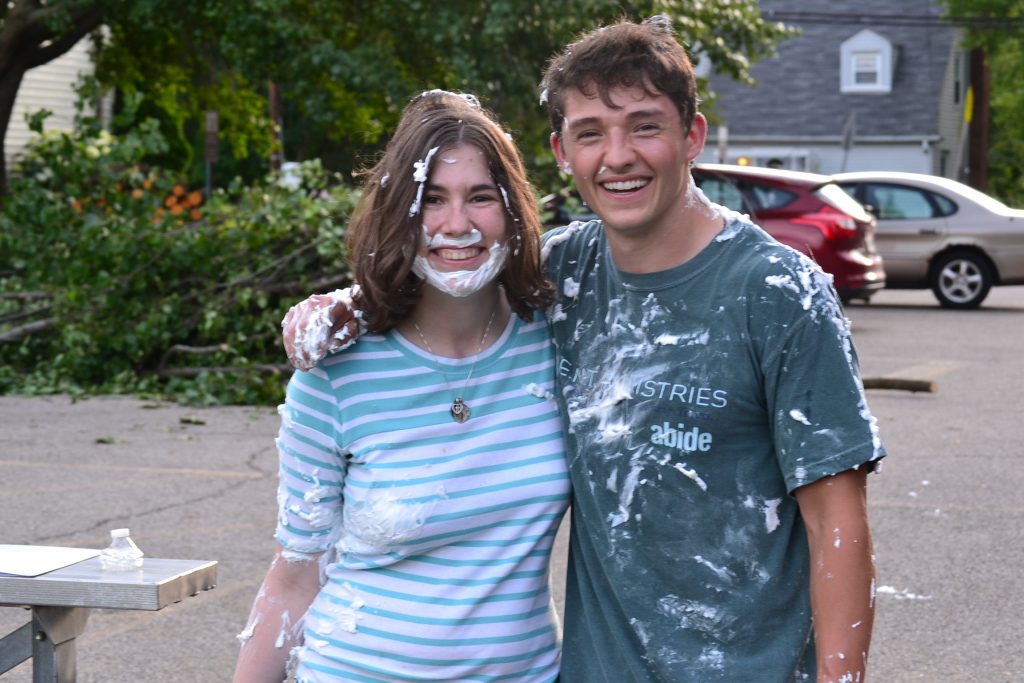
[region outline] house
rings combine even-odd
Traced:
[[[76,112],[75,103],[77,98],[75,87],[81,74],[92,73],[93,65],[90,54],[91,41],[87,38],[80,41],[66,53],[50,62],[30,70],[25,75],[19,88],[13,111],[4,142],[4,150],[8,170],[14,170],[13,161],[22,151],[32,135],[24,116],[44,109],[54,112],[45,122],[45,129],[72,130]]]
[[[757,62],[751,72],[758,85],[750,87],[713,73],[708,78],[717,99],[712,108],[708,143],[699,161],[773,166],[824,173],[859,170],[900,170],[963,179],[968,161],[968,127],[964,114],[968,100],[969,54],[959,46],[959,29],[941,19],[941,7],[933,0],[759,0],[763,17],[798,28],[799,34],[779,44],[776,56]]]

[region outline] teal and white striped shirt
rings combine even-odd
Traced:
[[[279,438],[280,470],[278,541],[291,553],[338,552],[326,569],[326,582],[305,616],[305,646],[299,651],[298,681],[553,681],[558,673],[558,651],[547,581],[550,549],[570,495],[561,423],[553,396],[553,352],[546,323],[540,315],[527,324],[512,315],[499,340],[478,356],[452,360],[427,354],[397,333],[363,336],[355,346],[330,356],[308,373],[296,372],[289,385]],[[471,419],[459,425],[448,412],[457,392],[472,409]]]

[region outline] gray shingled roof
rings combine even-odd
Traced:
[[[881,22],[849,23],[785,22],[801,28],[801,34],[778,45],[778,55],[755,63],[752,73],[759,86],[751,88],[723,76],[711,75],[711,86],[719,98],[713,111],[728,125],[730,136],[804,137],[839,136],[851,110],[856,112],[856,136],[916,136],[936,133],[939,97],[955,31],[949,26],[908,25],[910,16],[936,17],[941,14],[936,2],[926,0],[761,0],[759,4],[765,17],[771,20],[773,12],[806,12],[860,15],[896,15],[904,19]],[[839,82],[840,44],[866,27],[893,43],[896,63],[892,91],[888,94],[841,94]]]

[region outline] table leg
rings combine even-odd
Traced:
[[[32,631],[33,683],[74,683],[76,679],[76,638],[83,633],[89,613],[88,608],[72,607],[38,607],[33,607]]]
[[[0,675],[19,665],[31,655],[32,647],[32,625],[30,621],[9,634],[0,639]]]

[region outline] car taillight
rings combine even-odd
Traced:
[[[827,239],[846,238],[852,237],[857,231],[857,222],[847,214],[825,204],[817,212],[796,216],[791,219],[793,223],[808,225],[815,227],[821,231]]]

